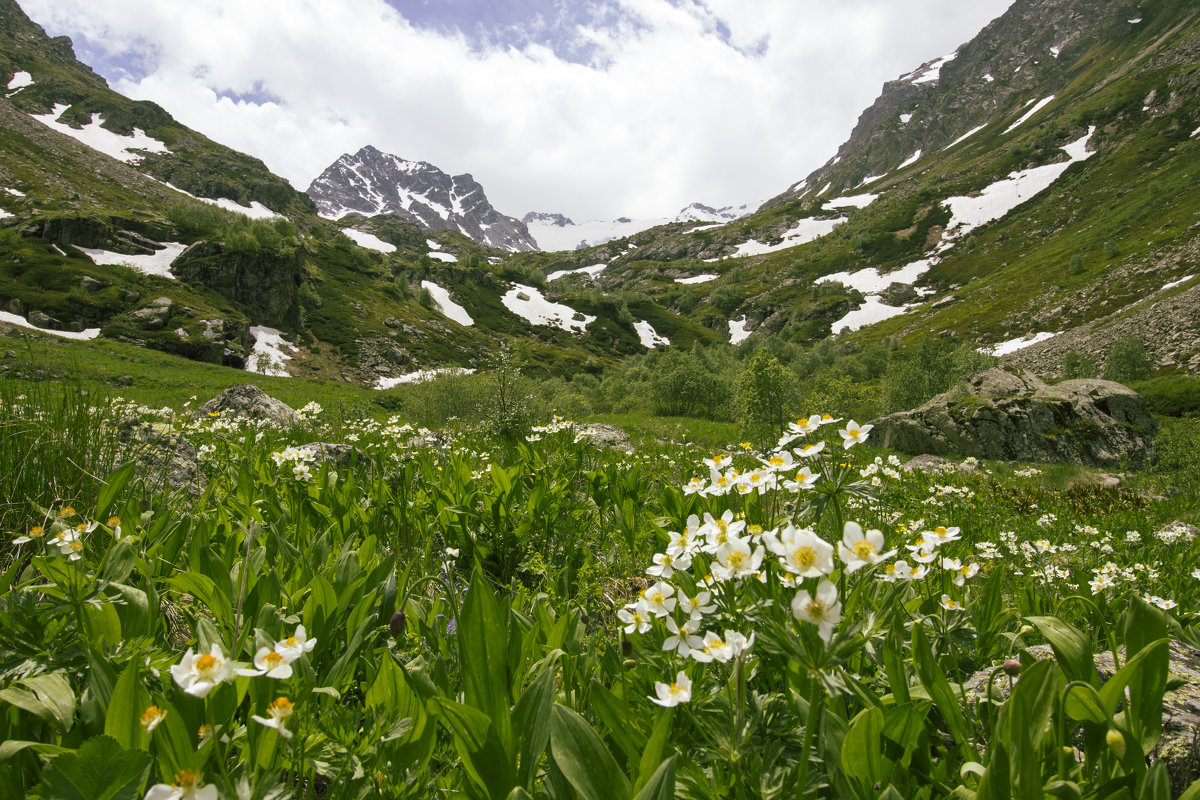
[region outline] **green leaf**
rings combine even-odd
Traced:
[[[73,689],[63,673],[56,672],[31,676],[18,682],[34,692],[40,702],[47,710],[62,732],[69,731],[73,725],[76,706],[76,699]]]
[[[964,715],[958,700],[928,644],[922,625],[914,625],[912,632],[912,644],[914,665],[922,684],[948,724],[951,734],[958,743],[963,744],[969,742],[969,735]]]
[[[1091,638],[1085,635],[1072,626],[1056,617],[1033,616],[1025,619],[1036,626],[1044,638],[1050,643],[1058,661],[1069,681],[1083,681],[1095,686],[1099,686],[1099,677],[1094,665]]]
[[[1129,679],[1129,691],[1132,709],[1126,714],[1144,752],[1150,752],[1157,743],[1162,734],[1162,703],[1169,671],[1169,654],[1166,647],[1158,647],[1144,658],[1140,667]],[[1125,640],[1126,652],[1137,654],[1148,648],[1156,641],[1169,637],[1165,614],[1135,594],[1131,599],[1126,621]]]
[[[0,743],[0,764],[3,764],[19,753],[27,749],[39,754],[54,755],[71,752],[66,748],[56,745],[30,741],[16,740],[8,740]]]
[[[510,714],[509,684],[507,671],[508,651],[507,620],[488,582],[480,570],[476,570],[459,615],[457,634],[465,703],[485,713],[490,719],[506,752],[516,755]]]
[[[443,722],[453,732],[455,745],[468,775],[486,798],[504,798],[510,793],[515,781],[515,766],[510,760],[496,734],[490,719],[482,712],[472,707],[441,698],[435,698],[433,702]]]
[[[1109,721],[1110,715],[1100,694],[1091,684],[1079,681],[1068,684],[1064,696],[1064,709],[1068,716],[1074,720],[1098,723],[1105,723]]]
[[[519,739],[520,762],[517,780],[521,786],[530,786],[537,773],[537,767],[548,744],[550,732],[549,725],[551,709],[556,695],[555,670],[547,666],[523,693],[512,713],[512,722],[515,734]]]
[[[149,735],[141,724],[141,716],[150,704],[149,694],[142,685],[137,659],[130,661],[116,683],[106,712],[104,732],[125,749],[148,749]]]
[[[871,707],[861,712],[854,720],[842,741],[841,760],[844,772],[862,798],[871,798],[875,796],[874,786],[886,777],[887,763],[882,753],[882,731],[884,724],[884,712],[876,707]]]
[[[118,494],[124,489],[133,475],[139,463],[135,461],[131,461],[110,473],[99,490],[95,515],[94,519],[104,519]]]
[[[670,735],[674,714],[670,709],[660,713],[656,721],[639,763],[637,779],[634,786],[634,790],[639,792],[647,785],[653,774],[662,769],[663,753]]]
[[[150,754],[139,751],[125,751],[112,737],[102,736],[86,741],[76,752],[62,754],[49,763],[43,771],[39,790],[42,796],[63,800],[139,800],[141,787],[151,762]]]
[[[170,585],[182,592],[192,595],[208,608],[218,619],[228,621],[233,620],[233,610],[229,596],[219,590],[215,581],[207,575],[189,571],[172,576],[167,581]]]
[[[675,767],[677,756],[673,756],[662,762],[650,777],[643,788],[637,794],[633,800],[673,800],[675,796]]]
[[[559,770],[583,800],[625,800],[631,797],[632,791],[629,781],[599,737],[585,719],[570,709],[555,703],[551,716],[551,753]]]

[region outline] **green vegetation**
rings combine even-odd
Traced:
[[[901,797],[1031,796],[1068,783],[1082,796],[1169,797],[1172,791],[1161,700],[1169,684],[1167,642],[1195,642],[1196,548],[1177,520],[1196,522],[1195,426],[1164,423],[1156,471],[1132,476],[1119,490],[1087,485],[1088,471],[984,463],[978,473],[902,474],[889,453],[843,444],[850,430],[805,420],[801,442],[826,444],[801,465],[750,450],[642,442],[633,453],[596,449],[584,426],[558,422],[501,438],[468,426],[427,435],[394,418],[358,418],[307,403],[300,426],[287,430],[118,402],[103,393],[41,382],[33,393],[10,381],[0,397],[0,465],[18,489],[4,508],[0,554],[0,738],[0,784],[13,796],[59,797],[67,785],[81,798],[158,796],[189,789],[201,796],[426,797],[431,790],[473,798],[686,798],[808,796]],[[119,446],[119,421],[133,414],[194,447],[197,483],[162,489],[149,442]],[[524,389],[511,365],[500,364],[491,399],[515,411]],[[352,444],[360,455],[334,468],[300,446],[311,441]],[[659,418],[659,439],[690,439],[691,428]],[[1109,652],[1122,654],[1122,671],[1098,676],[1095,665]],[[762,352],[749,377],[784,369],[778,357]],[[1028,650],[1049,643],[1040,661]]]

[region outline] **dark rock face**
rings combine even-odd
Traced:
[[[553,212],[529,212],[522,217],[522,222],[527,225],[533,222],[539,222],[560,227],[574,226],[576,223],[569,218],[559,213]]]
[[[182,281],[204,285],[244,307],[253,322],[277,326],[289,326],[296,322],[298,288],[302,279],[302,263],[300,253],[286,257],[266,253],[250,254],[229,251],[220,243],[204,241],[191,246],[177,257],[171,267],[173,274]]]
[[[1054,462],[1061,461],[1104,466],[1119,465],[1125,458],[1134,468],[1155,461],[1154,435],[1158,427],[1140,395],[1118,383],[1093,379],[1071,380],[1051,386],[1028,373],[1014,374],[995,367],[968,377],[961,384],[914,410],[896,413],[876,420],[872,438],[883,446],[914,454],[961,455],[998,460]]]
[[[230,387],[198,408],[196,414],[203,417],[215,414],[222,417],[239,417],[283,427],[299,424],[301,420],[299,413],[280,401],[271,397],[253,384],[243,384]]]
[[[356,153],[343,155],[312,182],[307,191],[323,216],[338,218],[354,212],[368,216],[392,214],[415,223],[425,230],[456,230],[482,244],[512,251],[535,250],[536,244],[522,221],[501,214],[490,205],[481,186],[468,174],[451,176],[427,162],[412,162],[367,146]]]
[[[191,443],[171,431],[167,425],[147,423],[136,417],[130,417],[117,424],[118,451],[113,465],[114,469],[129,460],[137,460],[140,466],[139,473],[147,488],[153,491],[164,488],[185,490],[192,494],[198,493],[202,484],[196,449]]]

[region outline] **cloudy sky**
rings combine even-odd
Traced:
[[[71,35],[78,55],[126,96],[155,101],[184,123],[229,146],[255,155],[301,190],[340,155],[370,144],[408,159],[428,161],[453,174],[472,173],[501,212],[519,217],[528,211],[559,211],[577,220],[670,216],[692,201],[720,205],[762,202],[826,162],[848,136],[860,112],[877,98],[883,83],[954,50],[1007,8],[1008,0],[391,0],[17,0],[52,35]]]

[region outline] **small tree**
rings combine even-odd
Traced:
[[[1104,379],[1125,383],[1152,377],[1154,369],[1140,338],[1134,334],[1112,343],[1105,362]]]
[[[750,360],[738,380],[738,399],[740,416],[745,423],[752,425],[763,425],[772,430],[775,435],[782,435],[787,413],[794,399],[795,391],[793,377],[775,356],[761,349]]]
[[[1089,357],[1081,355],[1078,351],[1071,349],[1064,356],[1062,375],[1064,380],[1097,377],[1097,367],[1095,361]]]

